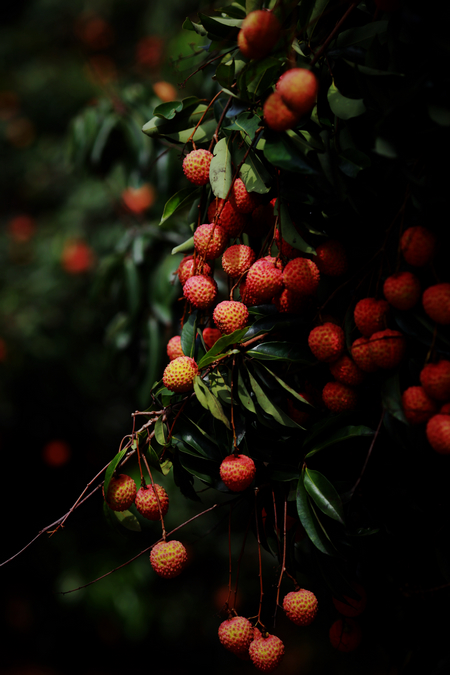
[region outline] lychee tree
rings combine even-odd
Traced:
[[[189,226],[188,235],[171,253],[185,255],[173,279],[180,301],[173,332],[180,337],[160,378],[146,393],[146,409],[133,412],[133,424],[116,454],[92,483],[93,493],[102,486],[107,517],[118,527],[136,529],[145,515],[137,503],[122,511],[128,497],[115,488],[130,462],[138,462],[142,489],[152,486],[163,531],[155,526],[147,549],[157,573],[171,577],[185,572],[185,548],[178,540],[184,524],[167,534],[155,475],[170,475],[184,496],[197,502],[204,488],[217,492],[217,503],[198,514],[221,505],[252,530],[259,547],[274,556],[273,570],[260,574],[261,588],[253,616],[238,619],[249,635],[241,640],[228,624],[218,632],[224,645],[239,656],[249,653],[256,668],[270,670],[278,667],[284,648],[274,633],[278,607],[301,629],[324,611],[332,645],[343,652],[357,648],[362,634],[358,616],[369,602],[378,621],[383,601],[394,592],[405,605],[410,597],[432,597],[437,607],[449,589],[447,456],[450,452],[449,361],[450,290],[439,215],[445,202],[445,182],[437,159],[449,146],[444,34],[419,3],[284,1],[267,4],[238,0],[211,14],[186,19],[184,28],[202,38],[195,67],[214,89],[211,98],[192,96],[158,105],[142,128],[145,135],[179,149],[179,172],[186,175],[186,185],[167,200],[159,223],[166,230],[183,219]],[[422,580],[415,566],[406,568],[420,528],[438,550],[436,565],[422,551],[430,575]],[[235,598],[240,563],[230,556],[230,585],[222,620],[238,625]],[[439,38],[428,42],[425,57],[416,44],[434,25]],[[391,660],[400,662],[411,643],[406,640]],[[397,619],[385,616],[390,629]],[[423,480],[423,466],[433,481]],[[424,607],[414,604],[411,616]],[[263,587],[276,589],[264,597]]]

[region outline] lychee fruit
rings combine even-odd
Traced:
[[[330,371],[332,375],[337,381],[350,386],[357,386],[364,380],[364,373],[348,355],[344,354],[336,361],[330,364]]]
[[[281,132],[293,128],[297,125],[299,118],[297,114],[287,107],[283,101],[279,92],[275,91],[269,95],[264,104],[263,108],[264,120],[269,128],[275,131]]]
[[[374,364],[380,368],[387,369],[394,368],[401,362],[406,350],[406,341],[401,332],[389,329],[376,332],[369,338],[369,344],[371,357]]]
[[[285,287],[282,291],[272,298],[272,302],[280,313],[298,313],[304,310],[308,304],[309,300],[308,296],[297,295]]]
[[[223,301],[217,305],[213,313],[213,318],[216,325],[223,334],[230,334],[239,329],[243,328],[247,325],[249,314],[247,307],[242,302],[234,301]]]
[[[203,339],[208,350],[212,348],[219,338],[222,337],[222,333],[219,329],[207,327],[203,331],[202,335]]]
[[[430,418],[426,427],[426,435],[429,442],[433,449],[440,454],[450,454],[450,414],[443,414],[439,413]]]
[[[247,224],[248,220],[247,216],[237,210],[229,199],[223,206],[224,199],[219,199],[219,200],[211,202],[207,214],[211,222],[215,222],[223,228],[228,236],[232,238],[239,236]],[[219,213],[218,217],[215,216]]]
[[[356,407],[358,399],[358,394],[353,388],[339,382],[334,381],[326,383],[322,391],[322,399],[325,406],[330,410],[337,413],[353,410]]]
[[[366,606],[367,600],[367,595],[363,586],[357,582],[353,582],[351,585],[353,589],[360,598],[355,598],[345,595],[343,600],[339,600],[332,596],[332,602],[339,613],[346,617],[355,617],[362,613]]]
[[[177,272],[181,284],[183,287],[188,278],[195,275],[201,274],[209,277],[212,273],[210,265],[202,260],[198,257],[194,261],[194,256],[191,255],[184,258],[180,263]]]
[[[411,425],[421,424],[427,422],[437,411],[436,403],[430,398],[422,386],[411,386],[404,391],[402,395],[402,405],[406,419]]]
[[[196,276],[189,277],[183,287],[183,294],[193,306],[199,309],[206,309],[212,306],[215,300],[217,293],[217,284],[213,278],[209,276],[199,275],[194,275]]]
[[[198,375],[199,371],[197,364],[193,358],[185,356],[176,358],[167,365],[163,374],[163,382],[165,386],[168,389],[176,393],[182,393],[190,391],[193,389],[193,382],[196,375]]]
[[[336,240],[329,239],[316,247],[316,256],[314,260],[320,272],[329,276],[340,276],[346,272],[348,267],[348,262],[346,250],[342,243]]]
[[[226,249],[222,257],[222,266],[224,270],[230,277],[235,278],[239,277],[247,271],[255,261],[256,255],[254,251],[249,246],[236,244]]]
[[[189,181],[194,184],[200,186],[206,185],[209,181],[209,175],[210,165],[214,155],[209,151],[205,149],[196,149],[186,155],[183,161],[183,171]]]
[[[293,259],[301,256],[301,254],[299,250],[295,248],[283,239],[278,228],[276,228],[275,233],[275,241],[278,248],[282,255],[289,259]]]
[[[344,330],[335,324],[327,321],[323,325],[315,327],[310,333],[308,337],[308,344],[313,354],[319,361],[332,362],[338,359],[344,351],[345,343],[345,339]]]
[[[64,245],[61,257],[61,263],[64,270],[70,274],[76,275],[85,273],[94,266],[96,258],[93,250],[87,243],[82,240],[69,240]]]
[[[249,652],[253,665],[258,669],[264,672],[272,672],[278,667],[284,655],[284,645],[281,639],[274,635],[268,634],[267,635],[253,640],[249,647]]]
[[[181,356],[184,356],[181,345],[181,338],[178,334],[170,339],[167,345],[167,355],[171,361]]]
[[[354,310],[354,317],[355,323],[360,332],[366,337],[370,337],[372,334],[385,328],[387,315],[389,310],[389,304],[386,300],[369,297],[370,298],[364,298],[357,303]]]
[[[421,226],[414,226],[405,230],[400,240],[400,248],[404,258],[407,263],[413,266],[421,267],[430,262],[434,254],[436,242],[436,236],[429,230]]]
[[[259,59],[263,58],[269,54],[277,43],[281,33],[281,25],[276,15],[270,11],[262,9],[250,12],[242,22],[237,41],[240,51],[246,58],[253,59]]]
[[[253,626],[247,618],[240,616],[234,616],[222,622],[219,627],[218,632],[220,642],[226,649],[239,656],[247,655],[250,644],[254,638]]]
[[[356,339],[352,344],[350,350],[353,359],[358,367],[363,371],[367,373],[375,372],[378,368],[377,364],[373,360],[370,348],[370,339],[364,336]]]
[[[179,575],[183,570],[187,563],[187,552],[183,544],[175,539],[170,541],[164,541],[160,542],[153,547],[150,554],[150,562],[154,570],[160,577],[167,578],[173,578]]]
[[[231,194],[233,205],[238,212],[245,214],[251,213],[258,205],[260,201],[260,196],[256,193],[247,191],[245,184],[241,178],[237,178],[234,183]]]
[[[316,596],[311,591],[304,589],[299,589],[301,590],[289,592],[283,599],[283,608],[288,618],[297,625],[302,626],[306,626],[310,625],[317,615],[318,609],[318,602]]]
[[[318,90],[318,80],[312,71],[302,68],[294,68],[285,72],[279,79],[276,85],[276,88],[282,99],[285,105],[300,117],[310,112],[314,106],[317,98]]]
[[[281,291],[283,287],[282,272],[273,262],[264,259],[260,259],[253,264],[247,273],[245,293],[246,293],[246,304],[255,305],[270,302],[274,295]]]
[[[286,287],[294,293],[301,295],[314,295],[318,287],[320,279],[320,273],[316,264],[312,261],[308,259],[299,257],[288,262],[283,272],[283,281]]]
[[[152,185],[148,184],[144,184],[137,188],[129,187],[123,191],[122,196],[123,201],[130,211],[134,213],[141,213],[143,212],[153,205],[157,198],[156,191]]]
[[[445,401],[450,400],[450,361],[446,360],[440,360],[439,362],[427,364],[421,371],[419,376],[421,384],[430,397],[438,401]]]
[[[136,485],[134,480],[129,476],[125,474],[121,474],[112,478],[111,478],[106,495],[105,500],[109,507],[114,511],[126,511],[134,502],[136,494]]]
[[[227,246],[228,240],[228,235],[224,229],[219,225],[213,223],[200,225],[195,231],[194,236],[194,247],[198,254],[204,258],[209,259],[215,259],[221,256]]]
[[[154,521],[160,520],[160,512],[158,504],[158,498],[162,516],[165,516],[169,507],[169,498],[167,493],[161,485],[155,484],[153,485],[148,485],[139,489],[136,494],[135,503],[137,509],[142,516],[149,520]]]
[[[346,618],[344,619],[339,619],[332,624],[329,633],[329,638],[332,646],[338,650],[344,652],[350,652],[356,649],[360,644],[362,637],[362,633],[360,625],[353,618]]]
[[[419,279],[413,273],[406,271],[393,274],[386,279],[383,286],[384,295],[389,304],[397,309],[406,311],[415,306],[419,300],[421,295],[421,285]]]
[[[427,315],[436,323],[442,325],[450,325],[450,283],[441,283],[428,287],[424,292],[422,298],[422,304]]]
[[[232,454],[224,458],[220,466],[220,476],[227,488],[235,492],[239,492],[245,490],[252,482],[256,472],[256,468],[253,459],[246,455],[240,454]]]

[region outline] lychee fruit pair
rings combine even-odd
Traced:
[[[264,118],[268,126],[275,131],[283,131],[295,127],[302,116],[309,113],[314,106],[318,91],[318,82],[313,72],[303,68],[293,68],[284,73],[277,82],[276,91],[269,95],[264,105]]]

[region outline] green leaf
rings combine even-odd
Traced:
[[[213,193],[217,198],[225,199],[230,189],[233,175],[231,163],[231,156],[229,148],[230,138],[223,138],[215,145],[214,152],[214,156],[211,162],[210,169],[210,181]]]
[[[190,99],[184,99],[184,101],[175,101],[165,102],[155,107],[154,111],[154,115],[168,120],[172,119],[179,113],[188,108],[193,101]]]
[[[279,385],[283,387],[287,391],[298,400],[312,407],[312,404],[297,392],[293,389],[273,372],[263,364],[261,364],[264,369],[271,375],[275,378]]]
[[[229,88],[232,86],[235,78],[235,60],[227,54],[219,64],[216,70],[216,78],[219,83],[222,87]]]
[[[193,141],[197,143],[204,143],[209,141],[212,139],[216,129],[217,124],[215,120],[209,120],[201,123],[198,127],[195,125],[178,132],[168,132],[164,134],[168,138],[179,143],[184,144],[190,141]]]
[[[176,423],[174,439],[181,439],[185,444],[190,446],[194,450],[196,454],[212,460],[221,461],[221,454],[217,445],[216,441],[189,418],[184,416]]]
[[[247,327],[242,329],[239,329],[228,335],[225,335],[220,338],[198,363],[199,370],[202,370],[216,360],[218,356],[224,354],[227,347],[241,342],[243,337],[247,335]]]
[[[300,429],[302,428],[295,422],[280,408],[272,402],[270,400],[262,388],[252,374],[248,371],[251,386],[258,403],[264,411],[267,414],[280,424],[284,426]]]
[[[362,99],[351,99],[344,96],[338,90],[333,81],[328,91],[327,96],[330,107],[333,113],[338,117],[345,120],[359,116],[366,112],[366,108]]]
[[[297,484],[296,498],[297,510],[300,520],[311,542],[323,553],[329,555],[336,555],[336,550],[317,516],[314,509],[311,504],[308,494],[304,485],[304,478],[302,473]]]
[[[214,17],[199,13],[199,18],[202,24],[210,36],[225,39],[235,39],[238,30],[242,23],[242,19],[232,18]]]
[[[104,120],[99,130],[91,152],[91,160],[93,164],[97,164],[100,160],[108,139],[112,131],[120,119],[118,115],[114,114],[109,114]]]
[[[386,33],[388,24],[388,20],[382,20],[373,22],[354,28],[343,31],[338,35],[335,46],[340,49],[355,45],[362,48],[368,48],[372,42],[374,37],[382,35]]]
[[[407,421],[403,409],[401,394],[398,371],[397,372],[383,381],[381,385],[381,397],[384,408],[394,417],[407,425]]]
[[[264,148],[264,155],[269,162],[277,167],[290,171],[308,175],[317,175],[317,171],[309,165],[299,149],[295,146],[290,137],[284,134],[272,134],[266,140]]]
[[[252,399],[248,391],[243,378],[241,371],[239,369],[238,376],[238,385],[237,389],[239,398],[243,406],[249,411],[256,414],[256,409]]]
[[[308,23],[306,27],[306,33],[309,42],[316,28],[318,23],[328,4],[329,0],[316,0],[312,6],[312,11],[310,15]]]
[[[159,417],[154,426],[155,436],[156,440],[161,446],[165,446],[166,442],[166,430],[165,425],[161,417]]]
[[[212,487],[215,487],[218,482],[217,474],[218,477],[219,464],[211,461],[187,454],[184,452],[180,452],[179,458],[180,463],[184,469],[201,480],[203,482]],[[179,450],[183,450],[182,445]]]
[[[352,178],[355,178],[359,172],[371,165],[371,160],[367,155],[355,149],[350,148],[339,153],[340,162],[339,160],[339,168],[343,173]]]
[[[344,525],[344,515],[342,502],[338,493],[334,487],[323,474],[317,471],[306,468],[303,474],[304,483],[306,490],[320,510],[334,520]]]
[[[308,348],[300,346],[298,343],[284,342],[264,342],[247,351],[247,355],[260,360],[282,360],[310,365],[316,362]]]
[[[223,403],[227,405],[231,405],[232,401],[231,396],[231,390],[230,386],[226,383],[224,378],[221,372],[218,369],[208,374],[208,384],[213,395],[217,397]]]
[[[316,255],[316,250],[305,241],[295,227],[294,223],[293,223],[286,203],[282,200],[281,204],[279,229],[280,229],[282,238],[288,243],[298,250],[300,250],[308,254]],[[277,201],[277,213],[279,208]]]
[[[165,204],[163,213],[159,224],[160,226],[166,221],[175,213],[192,205],[192,204],[201,194],[201,188],[196,188],[188,187],[182,189],[170,198]]]
[[[173,248],[171,252],[173,256],[174,255],[178,253],[185,252],[193,249],[194,247],[194,238],[193,236],[181,244]]]
[[[127,447],[119,452],[115,456],[108,466],[105,472],[105,475],[103,489],[105,495],[107,494],[109,486],[110,481],[116,469],[124,457],[127,452]]]
[[[193,22],[188,18],[187,17],[182,26],[183,29],[189,30],[195,32],[203,37],[207,36],[207,30],[200,24],[198,24]]]
[[[343,427],[321,441],[315,443],[313,449],[308,452],[305,456],[305,459],[310,457],[322,450],[335,444],[351,438],[372,436],[375,432],[368,427],[363,425],[358,426],[349,426]],[[306,438],[304,442],[304,448],[311,444],[311,439]]]
[[[118,522],[121,526],[128,530],[138,532],[142,531],[142,529],[138,519],[130,510],[126,510],[121,512],[113,511],[113,516]]]
[[[305,324],[305,320],[298,316],[293,316],[290,318],[286,318],[275,312],[273,316],[265,316],[257,320],[247,331],[242,341],[245,342],[260,334],[267,333],[275,329],[280,330],[293,327],[303,327]]]
[[[195,348],[195,342],[197,330],[197,309],[191,312],[188,318],[184,323],[183,328],[181,334],[181,347],[184,354],[192,358],[194,356]]]
[[[194,390],[197,398],[203,407],[210,411],[215,418],[224,423],[227,428],[231,429],[230,423],[224,412],[222,407],[219,401],[211,392],[198,374],[194,379]]]

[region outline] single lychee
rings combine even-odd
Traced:
[[[330,239],[316,247],[316,256],[314,260],[320,272],[329,276],[340,276],[346,272],[348,267],[348,262],[346,250],[342,243],[336,240]]]
[[[308,344],[313,354],[319,361],[330,362],[336,361],[340,357],[344,350],[345,344],[345,338],[344,331],[338,325],[326,321],[323,325],[315,327],[310,333],[308,337]]]
[[[234,238],[240,235],[242,231],[248,223],[248,217],[244,214],[238,211],[230,200],[224,203],[224,199],[219,199],[219,200],[211,202],[207,214],[210,222],[216,222],[226,233],[228,237]]]
[[[314,106],[316,101],[318,90],[318,80],[312,71],[302,68],[293,68],[284,73],[279,79],[276,85],[276,88],[282,99],[285,105],[300,117],[310,112]]]
[[[393,274],[386,279],[383,286],[383,293],[388,303],[397,309],[406,311],[415,306],[419,300],[421,295],[421,285],[419,280],[413,273],[406,271]]]
[[[184,356],[181,345],[181,338],[179,335],[172,337],[169,341],[167,345],[167,355],[171,361],[181,356]]]
[[[183,287],[183,294],[193,306],[199,309],[206,309],[212,306],[215,300],[217,293],[217,284],[213,278],[209,276],[199,275],[194,275],[196,276],[189,277]]]
[[[247,307],[242,302],[234,301],[223,301],[217,305],[213,313],[213,318],[216,325],[222,333],[227,334],[233,333],[236,330],[243,328],[247,325],[249,314]]]
[[[298,249],[295,248],[291,245],[281,236],[278,228],[276,228],[275,233],[275,241],[278,248],[282,255],[290,259],[294,259],[295,258],[300,257],[301,253]]]
[[[436,242],[436,237],[431,231],[421,226],[414,226],[405,230],[400,240],[400,247],[404,258],[407,263],[413,266],[421,267],[427,264],[432,258],[434,254]]]
[[[401,332],[389,329],[374,333],[369,339],[370,352],[372,360],[379,368],[388,369],[396,367],[401,362],[406,350],[406,341]],[[352,350],[352,355],[356,360]]]
[[[231,195],[231,199],[236,210],[241,213],[246,214],[251,213],[258,205],[260,201],[260,196],[254,192],[248,192],[242,178],[237,178],[234,182]]]
[[[219,639],[222,645],[227,649],[238,656],[242,656],[248,653],[249,647],[254,638],[253,626],[247,618],[240,616],[234,616],[220,623],[218,631]]]
[[[194,247],[198,254],[204,258],[209,259],[214,259],[220,257],[227,246],[228,240],[228,235],[222,227],[213,223],[200,225],[195,231],[194,236]]]
[[[284,654],[284,645],[281,639],[274,635],[269,634],[253,640],[250,645],[249,650],[250,657],[254,666],[258,669],[264,672],[272,672],[279,666]]]
[[[282,290],[283,285],[282,276],[282,272],[273,261],[262,259],[255,262],[248,271],[246,279],[246,303],[252,305],[262,304],[271,301],[272,297]]]
[[[292,260],[285,266],[283,273],[283,281],[285,286],[294,293],[301,295],[314,295],[319,285],[320,277],[320,273],[316,264],[312,261],[308,259],[299,257]]]
[[[224,458],[220,466],[220,476],[227,488],[235,492],[239,492],[245,490],[252,482],[256,472],[256,468],[253,460],[246,455],[240,454],[232,454]]]
[[[190,152],[183,160],[183,171],[189,181],[194,184],[200,186],[206,185],[209,181],[209,175],[210,165],[214,155],[209,151],[205,149],[197,149]]]
[[[330,371],[332,375],[337,381],[347,385],[354,386],[360,385],[364,378],[364,373],[349,356],[344,354],[336,361],[330,364]]]
[[[144,184],[137,188],[131,187],[126,188],[122,193],[122,197],[123,201],[130,211],[134,213],[142,213],[155,203],[157,196],[155,188],[149,184]]]
[[[308,296],[298,295],[286,288],[282,288],[284,289],[272,298],[272,302],[280,313],[298,313],[304,310],[307,306],[310,300]]]
[[[253,59],[259,59],[263,58],[270,53],[278,41],[281,33],[281,25],[276,15],[272,12],[267,10],[262,9],[250,12],[242,22],[240,31],[238,35],[238,46],[241,52],[246,58]]]
[[[136,485],[133,479],[129,476],[125,474],[121,474],[111,479],[108,488],[105,500],[109,507],[114,511],[126,511],[134,502],[136,494]]]
[[[239,277],[252,266],[255,260],[256,256],[255,252],[249,246],[236,244],[226,249],[222,257],[222,266],[224,270],[230,277],[235,278]]]
[[[356,407],[358,399],[358,394],[353,388],[339,382],[334,381],[326,383],[322,391],[322,399],[325,406],[330,410],[337,413],[353,410]]]
[[[408,422],[413,425],[425,423],[437,412],[437,408],[436,404],[428,395],[422,386],[411,386],[402,393],[402,404],[405,416]]]
[[[318,611],[318,602],[316,596],[311,591],[304,589],[300,589],[296,591],[289,592],[283,599],[283,608],[288,618],[297,625],[302,626],[306,626],[310,625],[316,616]]]
[[[421,384],[430,397],[438,401],[445,401],[450,400],[450,361],[446,360],[441,360],[436,363],[427,364],[422,370],[419,375]]]
[[[342,601],[332,596],[332,602],[339,613],[346,617],[355,617],[362,613],[366,606],[367,600],[367,595],[363,586],[357,582],[353,582],[351,585],[356,594],[360,598],[356,598],[344,595]]]
[[[203,339],[208,350],[212,348],[219,338],[222,337],[222,333],[219,329],[207,327],[203,331],[202,335]]]
[[[443,414],[439,413],[430,418],[426,427],[426,433],[428,441],[435,451],[441,454],[450,454],[450,414]]]
[[[139,489],[136,494],[135,503],[137,509],[142,516],[149,520],[154,521],[160,520],[160,512],[158,504],[158,498],[162,516],[165,516],[169,507],[169,498],[167,493],[161,485],[155,484],[153,485],[148,485]]]
[[[350,350],[353,359],[358,367],[363,371],[367,373],[375,372],[378,368],[378,366],[373,359],[370,348],[370,339],[364,336],[356,339],[352,344]]]
[[[184,356],[173,359],[166,367],[163,374],[163,382],[167,389],[177,393],[182,393],[190,391],[193,389],[193,382],[195,377],[199,372],[197,364],[193,358]]]
[[[298,123],[299,119],[298,115],[287,107],[283,101],[279,92],[275,91],[269,95],[264,104],[263,108],[264,120],[270,129],[281,132],[289,129],[293,129]]]
[[[210,265],[202,260],[198,256],[194,261],[194,256],[191,255],[184,258],[180,263],[177,272],[181,284],[183,287],[188,278],[195,275],[202,274],[209,277],[212,273]]]
[[[155,572],[160,576],[164,578],[173,578],[179,575],[183,570],[187,563],[187,552],[183,544],[175,539],[170,541],[164,541],[160,542],[153,547],[150,554],[150,562]]]
[[[436,323],[442,325],[450,325],[450,283],[441,283],[428,287],[424,292],[422,298],[422,304],[427,315]]]
[[[356,305],[354,311],[354,317],[355,323],[360,332],[366,337],[370,337],[374,333],[383,329],[386,325],[386,320],[389,309],[389,304],[386,300],[369,297],[361,299]]]
[[[332,624],[329,633],[329,638],[333,647],[342,652],[350,652],[354,650],[359,646],[362,636],[361,626],[352,618],[346,618],[344,619],[339,619]]]

